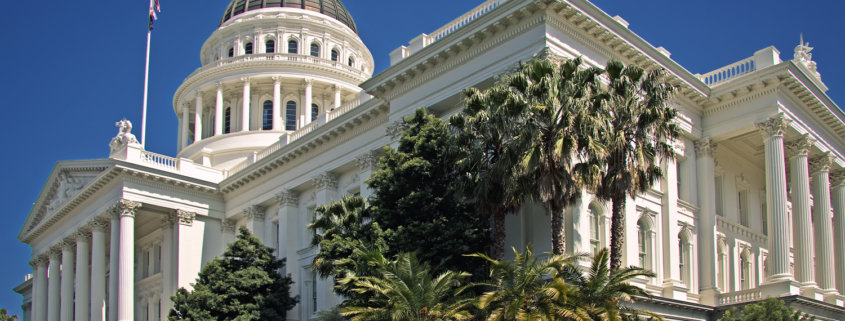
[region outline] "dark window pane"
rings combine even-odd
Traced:
[[[224,133],[230,133],[231,131],[231,126],[230,128],[231,122],[231,108],[227,107],[224,112]]]
[[[312,121],[316,120],[317,117],[319,113],[319,106],[316,104],[312,104],[311,111],[311,117]]]
[[[315,57],[319,57],[320,46],[318,44],[314,43],[312,43],[310,47],[310,55]]]
[[[348,66],[352,67],[354,63],[354,60],[351,56],[348,60]]]
[[[233,48],[229,48],[228,53],[228,57],[233,57],[234,55],[234,50]]]
[[[331,60],[334,61],[338,61],[339,56],[338,51],[333,49],[331,52]]]
[[[252,54],[253,52],[253,43],[250,42],[245,45],[245,54]]]
[[[265,52],[268,53],[274,53],[275,51],[275,41],[271,39],[272,40],[267,40],[265,44]]]
[[[273,118],[273,105],[272,101],[268,100],[263,103],[263,107],[262,130],[272,130]]]
[[[294,101],[289,101],[286,103],[285,118],[285,130],[296,130],[296,110],[297,106]]]
[[[288,53],[291,54],[297,54],[298,52],[298,42],[295,40],[290,40],[288,43]]]

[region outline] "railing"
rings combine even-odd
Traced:
[[[509,0],[488,0],[468,12],[431,33],[429,36],[432,42],[436,41],[457,30],[467,24],[499,6],[503,3],[507,2]]]
[[[328,112],[328,121],[330,121],[358,106],[362,103],[367,101],[371,98],[369,95],[362,93],[359,97],[342,104],[342,105]],[[365,97],[361,97],[362,94]]]
[[[240,171],[252,164],[278,150],[284,146],[306,135],[318,127],[318,121],[315,120],[307,125],[291,133],[285,134],[288,135],[286,141],[281,140],[269,146],[263,150],[255,154],[253,158],[248,158],[229,169],[227,176]]]
[[[762,290],[758,288],[759,289],[752,289],[720,294],[717,302],[721,305],[726,305],[745,302],[754,301],[762,299]]]
[[[141,151],[141,160],[144,162],[174,170],[178,170],[178,159],[171,157],[146,151]]]
[[[294,132],[290,135],[290,142],[294,141],[304,136],[314,130],[317,126],[317,121],[314,121],[309,124],[301,128]]]
[[[712,86],[732,79],[745,74],[755,71],[756,67],[754,57],[750,57],[708,73],[698,76],[702,81],[709,86]]]
[[[716,216],[717,220],[717,226],[723,230],[723,231],[728,232],[746,239],[747,240],[757,244],[766,244],[768,240],[767,236],[756,232],[749,228],[736,223],[724,217],[720,216]]]
[[[214,68],[236,63],[255,61],[279,61],[300,62],[311,63],[335,68],[343,70],[361,77],[367,77],[363,70],[360,70],[338,61],[334,61],[327,59],[300,54],[276,53],[261,53],[259,54],[250,54],[233,57],[229,57],[208,63],[192,72],[188,77],[189,78],[201,72]]]

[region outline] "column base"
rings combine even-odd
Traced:
[[[687,300],[688,289],[682,282],[675,280],[665,280],[662,286],[662,297],[669,298],[677,300]]]
[[[794,295],[801,295],[801,285],[797,282],[793,280],[789,279],[781,279],[779,280],[772,280],[767,283],[760,286],[762,297],[778,297]]]
[[[715,288],[711,288],[709,289],[703,289],[699,291],[699,299],[701,304],[712,306],[716,306],[718,302],[717,303],[718,298],[721,293],[722,292]]]
[[[823,290],[820,290],[820,293],[823,297],[823,301],[827,303],[833,304],[839,306],[845,306],[845,296],[840,295],[836,289],[827,289]]]
[[[800,295],[812,299],[820,301],[824,300],[823,294],[815,282],[807,282],[805,283],[801,283],[800,290]]]

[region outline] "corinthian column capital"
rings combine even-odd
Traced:
[[[283,206],[298,206],[298,194],[294,191],[289,189],[285,189],[276,195],[277,201]]]
[[[809,134],[804,134],[801,138],[797,139],[786,144],[786,149],[794,156],[808,156],[810,148],[814,146],[816,140],[809,136]]]
[[[313,179],[314,184],[317,186],[318,190],[333,190],[337,189],[338,184],[337,177],[333,174],[329,172],[324,172]]]
[[[196,216],[196,213],[182,210],[176,210],[176,220],[178,220],[178,223],[182,225],[191,226]]]
[[[809,161],[810,169],[810,173],[829,172],[832,164],[835,158],[827,152],[822,155],[815,157]]]
[[[782,112],[772,117],[756,124],[756,127],[761,130],[764,139],[768,139],[774,137],[783,137],[786,129],[790,124],[793,120],[787,119]]]
[[[369,151],[357,157],[356,156],[356,161],[361,172],[362,171],[372,171],[376,169],[378,164],[379,157],[375,151]]]
[[[263,220],[265,216],[265,214],[261,207],[257,205],[251,205],[244,209],[244,213],[245,215],[248,219]]]
[[[704,137],[704,138],[697,140],[694,144],[695,151],[697,156],[713,156],[714,153],[718,145],[709,137]]]

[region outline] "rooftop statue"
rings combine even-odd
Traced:
[[[795,47],[794,52],[794,60],[802,64],[810,70],[814,75],[820,79],[820,75],[817,70],[817,65],[812,59],[812,53],[811,53],[814,48],[810,46],[809,42],[804,43],[803,38],[803,34],[800,35],[799,45]]]
[[[119,128],[117,136],[112,139],[109,145],[112,153],[131,143],[138,144],[139,142],[136,138],[134,134],[131,133],[132,123],[125,118],[115,123],[115,126]]]

